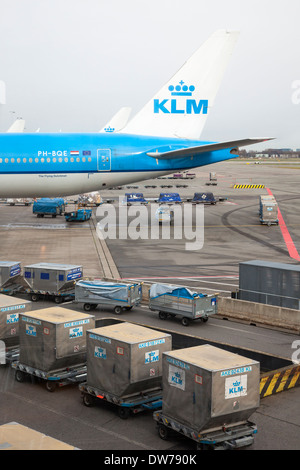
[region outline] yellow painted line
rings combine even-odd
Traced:
[[[274,388],[277,380],[280,375],[280,373],[275,373],[268,387],[266,393],[265,391],[264,397],[272,394]]]
[[[260,380],[260,395],[261,393],[261,392],[264,387],[264,386],[268,379],[268,376],[263,378]]]
[[[279,392],[281,392],[284,388],[291,372],[291,369],[287,369],[289,370],[286,370],[283,376],[279,386],[276,391],[276,393]]]
[[[292,388],[295,384],[297,381],[300,374],[300,369],[298,372],[294,374],[293,378],[290,383],[288,387],[288,388]]]

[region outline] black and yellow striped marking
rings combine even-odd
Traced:
[[[300,365],[291,365],[293,366],[283,368],[261,376],[260,383],[260,398],[264,398],[271,395],[293,388],[300,385]]]
[[[234,189],[261,189],[265,188],[265,185],[259,184],[235,184],[234,187]]]

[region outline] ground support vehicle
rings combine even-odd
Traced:
[[[138,204],[147,205],[148,203],[148,202],[144,197],[142,193],[125,193],[125,198],[124,196],[123,204],[130,206],[134,204]]]
[[[57,387],[61,387],[66,385],[73,384],[80,382],[84,382],[86,379],[87,371],[86,364],[80,364],[76,366],[68,367],[63,369],[52,371],[45,371],[32,367],[26,365],[17,361],[12,361],[11,366],[15,371],[15,377],[16,381],[21,382],[25,381],[27,377],[32,377],[41,380],[45,382],[46,388],[49,392],[54,392]]]
[[[136,414],[143,411],[153,411],[161,408],[162,402],[162,389],[156,389],[138,393],[128,396],[120,397],[109,392],[101,390],[95,387],[90,386],[86,382],[79,384],[83,403],[86,406],[93,406],[97,399],[103,400],[111,403],[117,406],[117,411],[120,418],[127,419],[131,413]]]
[[[85,221],[90,219],[92,215],[92,211],[91,209],[87,209],[81,208],[83,209],[79,209],[69,212],[65,212],[65,219],[67,222],[80,221]]]
[[[164,284],[153,284],[150,289],[149,296],[149,306],[150,310],[157,311],[159,312],[159,318],[163,320],[169,316],[173,317],[178,316],[181,318],[181,323],[185,326],[189,325],[190,321],[199,319],[203,322],[207,322],[210,315],[217,313],[218,294],[210,295],[197,293],[186,288],[182,287]]]
[[[248,446],[252,444],[254,440],[254,436],[257,432],[257,427],[254,423],[247,421],[212,429],[204,430],[200,432],[196,429],[190,427],[164,415],[161,410],[153,413],[153,417],[157,424],[158,433],[161,439],[167,440],[172,432],[178,433],[196,442],[197,450],[208,449],[221,450],[234,449]]]
[[[65,209],[65,203],[63,199],[61,198],[42,198],[35,201],[34,200],[33,207],[33,214],[36,214],[38,218],[39,217],[44,217],[45,215],[49,215],[53,218],[54,218],[58,215],[62,215]]]
[[[205,183],[207,184],[205,185],[217,185],[217,180],[216,173],[214,172],[210,172],[209,177],[209,181]]]
[[[177,193],[160,193],[159,197],[157,202],[160,204],[181,204],[182,202],[182,201],[179,194]]]
[[[140,305],[142,298],[142,292],[141,285],[138,283],[127,284],[123,283],[103,281],[99,280],[89,281],[82,281],[77,282],[75,286],[75,302],[82,303],[85,311],[90,311],[94,309],[99,305],[104,305],[113,306],[115,314],[120,314],[123,308],[126,310],[130,310],[135,306]]]

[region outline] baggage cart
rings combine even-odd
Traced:
[[[52,298],[56,303],[60,303],[63,301],[74,300],[75,290],[75,282],[82,277],[83,273],[82,266],[56,263],[37,263],[35,264],[24,266],[24,281],[25,283],[24,292],[30,295],[32,301],[37,301],[41,298],[47,296]]]
[[[32,209],[33,209],[33,214],[36,214],[38,218],[39,217],[44,217],[45,215],[49,215],[53,217],[54,218],[58,215],[62,215],[65,209],[65,203],[63,199],[61,198],[41,198],[34,201]]]
[[[181,322],[184,326],[188,326],[191,321],[199,319],[203,322],[207,322],[209,316],[217,313],[218,299],[218,294],[210,295],[198,293],[191,290],[185,287],[166,284],[153,284],[150,289],[149,296],[149,309],[155,311],[159,311],[159,318],[163,320],[169,316],[173,317],[177,316],[181,317]]]
[[[196,428],[180,423],[179,421],[164,415],[162,411],[157,411],[153,413],[153,418],[156,422],[159,437],[164,440],[167,440],[172,432],[178,433],[196,442],[197,450],[211,449],[218,450],[231,450],[251,445],[254,441],[254,437],[257,432],[257,427],[253,422],[248,421],[221,427],[209,430],[204,430],[200,432]]]
[[[75,302],[82,303],[85,311],[89,311],[96,308],[99,305],[104,305],[113,306],[115,314],[121,314],[122,309],[129,310],[136,306],[140,305],[142,298],[142,293],[141,284],[137,283],[129,283],[111,282],[99,280],[89,281],[79,280],[75,286]]]
[[[147,205],[148,203],[148,202],[144,197],[142,193],[125,193],[125,198],[124,196],[123,204],[130,206],[134,204],[138,204]]]
[[[182,202],[179,193],[160,193],[158,201],[159,204],[181,204]]]
[[[81,392],[82,400],[84,405],[89,407],[94,405],[97,401],[102,400],[111,403],[117,407],[117,412],[120,418],[127,419],[130,414],[136,414],[143,411],[153,411],[161,408],[162,404],[162,391],[160,388],[152,390],[148,390],[145,392],[141,392],[125,397],[121,397],[89,385],[85,382],[78,385]]]
[[[279,221],[278,216],[278,206],[276,201],[274,197],[270,195],[262,195],[264,196],[260,196],[259,205],[259,209],[260,223],[263,224],[270,226],[276,224],[274,225],[278,225]]]
[[[192,204],[210,204],[215,205],[217,201],[216,200],[212,192],[204,192],[202,193],[194,193],[194,196],[192,200]]]
[[[21,266],[20,262],[10,261],[0,261],[0,292],[8,295],[12,295],[16,292],[20,291],[22,286]]]
[[[33,367],[29,366],[18,361],[12,361],[11,366],[15,371],[15,380],[19,382],[23,382],[30,377],[35,378],[44,382],[47,390],[50,392],[54,392],[57,387],[61,387],[67,385],[85,381],[87,374],[87,369],[86,364],[80,364],[54,371],[46,371]]]

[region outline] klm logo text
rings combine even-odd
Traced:
[[[187,99],[185,102],[185,107],[179,107],[176,99],[165,99],[161,101],[158,99],[154,99],[154,113],[159,114],[157,113],[174,114],[202,114],[207,114],[208,110],[208,100],[200,100],[197,104],[197,101],[193,99]]]
[[[195,85],[188,86],[181,80],[178,85],[175,86],[171,85],[167,88],[170,92],[172,97],[181,97],[180,104],[178,104],[177,98],[165,99],[164,100],[154,99],[154,113],[156,114],[160,113],[169,114],[207,114],[208,110],[208,100],[199,100],[198,102],[194,99],[190,98],[195,90]],[[184,102],[182,99],[184,96]]]

